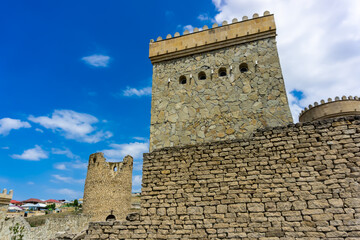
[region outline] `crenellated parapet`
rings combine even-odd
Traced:
[[[8,193],[7,189],[4,188],[2,192],[0,188],[0,205],[8,205],[12,199],[13,195],[13,190],[10,190]]]
[[[174,35],[168,34],[164,40],[160,35],[155,41],[150,39],[149,56],[150,60],[154,63],[186,56],[211,50],[214,50],[226,47],[248,42],[276,36],[276,29],[274,17],[269,11],[265,11],[263,16],[259,16],[256,12],[250,20],[247,16],[243,17],[241,22],[236,17],[229,24],[227,21],[223,21],[221,27],[215,22],[210,29],[206,24],[201,28],[194,28],[193,32],[191,33],[186,29],[182,35],[177,31]]]
[[[360,101],[359,97],[355,96],[356,97],[348,96],[350,97],[342,96],[341,98],[337,96],[334,101],[329,97],[326,103],[325,100],[321,100],[320,103],[314,101],[314,104],[307,107],[300,113],[299,118],[299,122],[307,122],[326,119],[331,118],[347,116],[360,115]]]

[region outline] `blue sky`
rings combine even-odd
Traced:
[[[302,108],[317,101],[338,95],[355,95],[360,93],[358,84],[360,53],[359,0],[339,0],[300,1],[254,0],[250,2],[245,0],[119,1],[112,0],[100,1],[91,0],[63,1],[23,1],[1,1],[0,6],[0,30],[2,34],[0,41],[0,156],[1,160],[0,177],[0,188],[14,189],[14,199],[23,200],[32,197],[41,198],[70,199],[82,197],[88,157],[92,152],[103,151],[109,160],[121,160],[127,153],[134,156],[133,191],[141,190],[141,154],[148,151],[151,98],[151,86],[152,66],[148,56],[149,40],[193,28],[242,17],[257,12],[261,14],[266,10],[274,13],[279,35],[277,39],[280,57],[290,104],[295,122]]]

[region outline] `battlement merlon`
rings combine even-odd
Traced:
[[[235,18],[230,25],[225,20],[220,27],[215,23],[211,29],[208,29],[206,24],[200,32],[196,27],[193,33],[189,33],[186,29],[183,36],[176,32],[173,38],[170,34],[164,40],[159,36],[156,42],[151,39],[149,49],[149,57],[152,63],[160,62],[190,55],[209,51],[253,41],[276,36],[276,28],[273,14],[270,14],[267,10],[261,18],[256,12],[251,20],[244,16],[242,21],[238,22]]]
[[[3,189],[2,193],[0,190],[0,205],[8,205],[12,199],[13,195],[13,190],[10,190],[8,194],[7,189]]]

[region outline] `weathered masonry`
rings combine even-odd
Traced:
[[[245,17],[240,22],[235,18],[232,23],[223,22],[222,26],[215,25],[210,29],[205,25],[200,32],[196,27],[193,33],[184,32],[183,37],[177,32],[173,38],[170,34],[163,41],[160,36],[155,42],[150,42],[150,58],[153,64],[152,106],[151,115],[150,144],[150,151],[164,147],[181,146],[219,140],[226,140],[247,137],[256,129],[266,127],[284,126],[292,122],[285,89],[276,46],[276,28],[273,15],[266,11],[262,17],[255,13],[252,20]]]
[[[122,162],[107,162],[102,153],[94,153],[89,156],[88,170],[85,185],[83,210],[84,214],[89,215],[92,221],[104,221],[108,219],[117,220],[124,220],[126,216],[129,212],[131,207],[131,194],[132,180],[133,158],[130,156],[126,156]]]
[[[293,125],[288,105],[276,47],[274,17],[266,11],[262,18],[255,13],[250,21],[246,16],[240,23],[235,18],[231,24],[224,22],[220,28],[215,24],[211,30],[204,26],[202,30],[194,29],[194,33],[168,35],[165,41],[160,38],[150,43],[150,58],[153,64],[153,77],[151,121],[150,153],[144,154],[141,202],[141,214],[128,214],[126,221],[91,222],[84,239],[207,239],[311,240],[316,239],[352,240],[360,239],[360,116],[349,108],[352,116],[330,118],[342,111],[328,112],[327,106],[318,106],[302,113],[312,118]],[[318,116],[323,117],[328,116],[318,122]],[[99,199],[103,192],[98,190]]]
[[[8,192],[7,193],[7,189],[3,189],[2,193],[0,190],[0,222],[5,218],[6,214],[9,204],[12,199],[13,195],[13,190],[11,190]]]
[[[254,136],[248,139],[223,141],[182,147],[163,148],[144,155],[142,199],[140,220],[134,221],[91,223],[85,239],[238,239],[341,239],[354,240],[360,237],[360,116],[293,124],[284,127],[269,128],[255,132]]]

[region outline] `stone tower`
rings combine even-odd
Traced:
[[[214,24],[210,30],[206,25],[200,30],[195,27],[193,33],[185,31],[183,36],[176,32],[173,38],[170,34],[164,39],[158,36],[157,41],[151,40],[149,54],[153,67],[152,101],[150,139],[150,151],[164,147],[179,146],[218,140],[224,140],[247,137],[256,129],[266,127],[282,126],[292,122],[292,117],[289,108],[276,45],[276,28],[273,15],[266,11],[262,17],[254,13],[252,20],[245,17],[240,21],[233,19],[231,23],[223,22],[221,26]]]
[[[330,97],[326,103],[324,100],[320,100],[320,105],[317,101],[313,105],[309,105],[309,107],[304,109],[301,113],[299,117],[299,122],[306,122],[322,120],[331,118],[340,117],[360,115],[360,101],[359,97],[355,96],[355,97],[350,96],[348,97],[344,96],[340,99],[339,97],[335,97],[335,102]]]
[[[4,191],[0,192],[0,221],[4,219],[6,215],[7,209],[8,211],[9,204],[12,199],[13,195],[13,190],[10,190],[8,194],[7,189],[3,189],[3,190]]]
[[[104,221],[109,217],[118,220],[125,220],[126,215],[129,213],[131,205],[132,174],[133,164],[133,158],[130,156],[126,156],[122,162],[107,162],[102,153],[95,153],[90,155],[89,160],[84,192],[84,198],[83,211],[90,216],[92,221]]]

